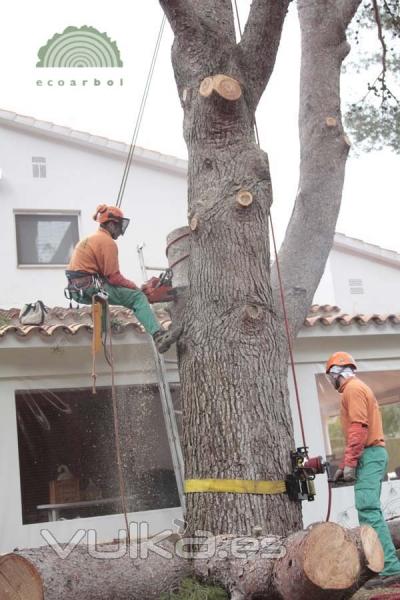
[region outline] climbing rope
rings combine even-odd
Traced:
[[[117,208],[121,206],[127,182],[134,153],[136,148],[136,144],[145,108],[147,101],[152,80],[158,56],[166,20],[166,17],[164,13],[157,37],[150,66],[139,109],[132,138],[129,149],[119,190],[116,203]]]
[[[115,380],[115,374],[113,353],[112,338],[111,321],[108,301],[105,304],[107,328],[109,344],[109,355],[111,371],[111,390],[113,410],[114,424],[115,442],[117,458],[118,475],[121,503],[121,505],[124,516],[127,536],[127,544],[130,545],[130,533],[127,512],[126,492],[123,471],[119,423],[118,407]]]

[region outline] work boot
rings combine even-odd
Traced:
[[[157,349],[160,354],[167,352],[171,345],[177,341],[180,336],[182,331],[182,327],[173,327],[173,326],[169,328],[171,329],[165,330],[160,329],[152,335]]]
[[[384,588],[388,588],[396,584],[400,584],[400,572],[399,574],[384,576],[378,576],[371,579],[366,582],[363,587],[366,589]]]

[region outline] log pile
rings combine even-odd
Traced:
[[[256,593],[259,598],[293,600],[331,600],[347,598],[368,579],[383,568],[383,552],[375,531],[368,526],[347,530],[334,523],[318,523],[304,531],[296,532],[287,538],[218,536],[206,540],[206,552],[201,548],[193,561],[183,557],[184,546],[180,540],[162,544],[168,554],[163,557],[151,551],[145,552],[147,541],[132,553],[124,547],[109,544],[97,549],[102,557],[82,546],[76,548],[65,558],[60,558],[50,546],[12,553],[0,558],[0,600],[87,600],[158,600],[162,592],[175,589],[183,578],[192,575],[201,579],[220,583],[228,590],[234,600],[250,600]]]

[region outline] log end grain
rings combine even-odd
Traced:
[[[360,560],[356,546],[349,537],[344,529],[335,523],[319,523],[313,527],[305,542],[304,551],[304,572],[310,581],[321,589],[347,589],[358,579],[360,571]]]
[[[366,560],[366,565],[372,572],[378,573],[382,571],[384,566],[384,552],[376,531],[371,527],[367,525],[360,526],[360,536]]]
[[[32,564],[22,557],[12,554],[0,558],[0,599],[15,600],[43,600],[44,596],[43,587],[39,573]]]

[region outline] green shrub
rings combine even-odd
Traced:
[[[175,592],[165,593],[161,595],[160,600],[228,600],[228,596],[226,592],[223,588],[216,586],[210,586],[202,584],[192,579],[188,578],[183,580],[182,581],[179,590]]]

